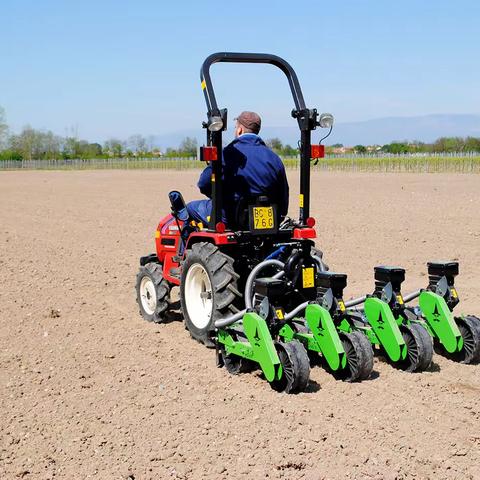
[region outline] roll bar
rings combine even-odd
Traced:
[[[212,64],[221,62],[236,63],[256,63],[271,64],[283,71],[287,78],[294,101],[295,107],[292,111],[292,117],[296,119],[301,133],[300,140],[300,196],[299,200],[300,208],[299,217],[300,223],[304,225],[310,211],[310,172],[311,150],[311,131],[316,129],[319,124],[317,120],[318,114],[316,109],[310,109],[306,107],[302,91],[296,74],[290,64],[280,57],[275,55],[260,53],[246,53],[218,52],[207,57],[203,63],[200,72],[201,84],[207,106],[208,122],[203,122],[203,127],[207,129],[207,145],[215,146],[218,152],[222,152],[222,131],[226,129],[227,121],[227,110],[218,108],[213,86],[210,75],[210,68]],[[209,226],[210,230],[215,231],[217,223],[221,221],[222,215],[222,161],[213,161],[212,166],[212,211]],[[210,131],[207,126],[215,120],[219,127]]]
[[[209,112],[219,115],[219,111],[210,75],[210,68],[212,64],[221,62],[238,63],[258,63],[271,64],[282,70],[287,77],[292,94],[296,110],[304,110],[306,107],[300,85],[296,74],[290,64],[280,57],[275,55],[260,53],[244,53],[218,52],[207,57],[203,63],[201,68],[200,75],[205,98]]]

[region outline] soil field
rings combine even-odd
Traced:
[[[404,373],[376,357],[372,379],[358,384],[341,383],[319,367],[313,368],[308,392],[292,396],[275,393],[257,372],[234,377],[215,366],[214,352],[191,340],[179,319],[158,326],[141,320],[135,301],[134,285],[139,256],[153,251],[156,222],[168,211],[167,193],[170,188],[181,189],[188,200],[198,197],[195,184],[199,172],[120,171],[72,172],[5,172],[0,174],[0,479],[6,479],[282,479],[480,479],[480,366],[459,365],[436,354],[430,371],[419,374]],[[457,310],[480,315],[480,175],[315,173],[312,178],[312,213],[317,219],[320,247],[332,269],[350,274],[345,299],[372,291],[374,264],[397,264],[408,269],[404,293],[427,285],[425,262],[432,259],[458,259],[462,270],[456,282],[462,301]],[[291,172],[292,213],[296,213],[297,172]]]

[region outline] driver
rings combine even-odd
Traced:
[[[235,222],[236,209],[240,202],[255,196],[264,195],[268,197],[270,203],[277,205],[278,211],[282,218],[288,213],[289,189],[284,166],[279,156],[270,149],[259,136],[261,125],[261,117],[255,112],[244,111],[236,118],[235,139],[223,149],[222,167],[223,173],[223,203],[222,219],[227,225]],[[187,206],[188,213],[193,220],[207,225],[212,209],[211,192],[211,184],[212,168],[209,164],[203,171],[197,184],[202,194],[206,195],[208,199],[192,201]]]

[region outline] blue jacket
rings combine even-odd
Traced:
[[[223,149],[223,200],[224,216],[227,220],[231,218],[240,199],[260,195],[267,195],[272,204],[276,204],[280,215],[285,216],[288,210],[289,194],[289,189],[284,166],[279,156],[269,149],[258,135],[252,134],[243,134]],[[203,194],[211,198],[211,166],[207,166],[202,173],[198,182],[198,187]]]

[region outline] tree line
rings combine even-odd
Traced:
[[[395,154],[418,153],[430,153],[453,152],[480,152],[480,137],[466,136],[468,137],[441,137],[432,143],[428,143],[417,141],[410,142],[406,141],[402,142],[395,141],[388,144],[371,146],[357,145],[351,148],[353,151],[360,154],[374,151]],[[340,143],[335,146],[344,147]]]
[[[78,138],[75,134],[60,136],[52,132],[35,129],[30,126],[26,126],[17,134],[10,132],[5,116],[4,110],[0,105],[0,160],[28,160],[83,159],[121,157],[127,158],[132,157],[192,157],[197,155],[198,142],[195,138],[187,137],[181,141],[177,148],[168,148],[162,152],[155,144],[154,137],[145,137],[139,134],[133,135],[124,141],[113,137],[102,144],[96,142],[92,143]],[[442,137],[431,143],[415,142],[394,142],[384,145],[344,147],[341,143],[326,147],[326,154],[351,152],[361,154],[369,152],[380,152],[396,154],[403,153],[459,152],[468,151],[480,152],[480,137]],[[266,144],[281,156],[294,156],[298,154],[298,148],[284,143],[278,138],[266,139]]]
[[[330,146],[326,146],[326,154],[343,153],[355,153],[359,154],[374,153],[388,153],[392,154],[413,153],[461,152],[480,152],[480,137],[441,137],[432,143],[428,143],[417,141],[410,142],[406,141],[402,142],[394,141],[388,144],[382,145],[356,145],[352,147],[346,147],[340,143],[334,144]],[[289,145],[284,145],[277,137],[266,141],[267,145],[277,153],[282,156],[298,155],[298,148],[294,148]]]

